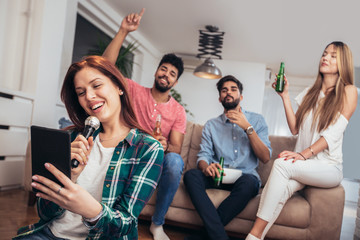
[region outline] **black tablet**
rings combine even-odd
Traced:
[[[32,167],[32,175],[38,175],[43,176],[57,183],[61,186],[63,185],[60,181],[45,168],[44,164],[48,162],[54,165],[58,169],[62,172],[68,177],[71,178],[71,142],[70,133],[66,131],[55,129],[48,128],[37,126],[31,126],[31,145]],[[33,188],[34,193],[38,191],[37,189]]]

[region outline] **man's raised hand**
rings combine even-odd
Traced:
[[[120,29],[122,29],[126,31],[127,32],[131,32],[137,30],[137,29],[140,24],[141,19],[145,11],[145,8],[141,8],[143,9],[139,12],[141,13],[132,13],[126,16],[123,20],[121,24]]]

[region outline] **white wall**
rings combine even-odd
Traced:
[[[72,1],[57,1],[55,2],[46,0],[44,6],[43,17],[41,25],[39,56],[37,74],[36,88],[34,104],[32,124],[58,128],[55,107],[59,97],[59,87],[61,84],[64,73],[64,68],[66,68],[70,65],[72,48],[69,49],[70,43],[68,42],[74,39],[74,26],[70,23],[76,19],[76,2]]]
[[[157,69],[159,63],[162,57],[163,56],[159,53],[160,54],[156,57],[151,55],[146,52],[144,53],[146,54],[142,54],[141,59],[142,57],[142,60],[138,62],[137,59],[133,60],[137,63],[141,62],[144,64],[135,64],[135,66],[138,70],[138,74],[134,74],[133,76],[133,80],[137,82],[146,87],[152,87],[154,82],[154,76]]]
[[[357,108],[355,112],[351,118],[344,135],[343,150],[343,161],[344,159],[343,165],[344,169],[343,170],[345,178],[356,179],[360,179],[360,171],[359,173],[360,165],[359,145],[360,125],[360,90],[359,86],[360,80],[360,70],[358,67],[355,72],[355,77],[358,89],[358,99]]]
[[[189,110],[194,114],[194,118],[188,115],[188,120],[198,123],[203,124],[208,120],[217,116],[223,112],[223,108],[218,99],[219,97],[216,87],[217,79],[214,80],[204,79],[194,76],[191,71],[184,71],[184,72],[175,88],[181,94],[183,102],[187,104]],[[222,60],[214,60],[215,64],[221,69],[223,76],[228,75],[232,75],[241,81],[244,87],[243,95],[244,97],[241,105],[247,110],[259,113],[261,113],[262,109],[264,88],[265,86],[265,64],[241,62]]]
[[[155,70],[163,54],[150,43],[138,30],[130,33],[125,40],[124,45],[136,41],[137,49],[135,53],[133,75],[133,80],[138,82],[144,86],[151,87],[153,83]],[[113,37],[118,30],[121,22],[124,17],[110,7],[102,1],[96,0],[79,0],[79,13],[90,22],[110,36]],[[141,24],[139,28],[141,30]]]
[[[17,14],[9,14],[5,19],[6,27],[1,26],[0,30],[4,45],[0,46],[0,51],[5,53],[0,57],[2,61],[1,67],[8,70],[3,72],[3,81],[0,85],[1,91],[10,93],[14,92],[16,95],[25,97],[32,100],[32,106],[31,124],[52,127],[57,127],[56,114],[55,106],[58,101],[59,89],[61,82],[61,69],[67,68],[71,62],[72,49],[75,25],[74,26],[77,9],[77,1],[71,0],[64,1],[38,0],[34,1],[28,0],[17,1],[7,0],[2,2],[6,8]],[[16,55],[16,61],[10,60]],[[72,20],[73,24],[69,24]]]
[[[24,2],[20,0],[15,0],[11,1],[7,0],[2,0],[0,3],[0,31],[6,34],[0,34],[0,70],[3,79],[0,80],[0,87],[4,87],[11,90],[18,90],[21,88],[22,78],[22,71],[16,71],[15,65],[18,68],[22,68],[24,63],[23,61],[24,57],[25,44],[27,39],[28,17],[28,11],[30,7],[30,2]],[[7,67],[7,63],[14,67],[11,68]],[[11,78],[11,82],[7,80]],[[11,46],[18,46],[15,48]]]
[[[263,106],[262,112],[265,119],[268,125],[269,129],[269,135],[286,136],[290,136],[292,135],[288,127],[287,123],[284,109],[282,101],[280,97],[271,86],[274,81],[275,75],[273,74],[272,78],[265,86]],[[296,113],[297,107],[294,98],[302,91],[307,87],[312,85],[315,81],[315,77],[311,78],[303,78],[292,76],[287,76],[288,81],[290,86],[289,91],[290,98],[293,109]]]

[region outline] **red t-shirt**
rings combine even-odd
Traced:
[[[186,113],[184,108],[172,97],[170,97],[169,101],[165,103],[157,103],[154,99],[151,94],[151,88],[144,87],[130,79],[127,79],[128,87],[137,119],[141,126],[148,131],[152,132],[155,126],[156,118],[158,114],[161,114],[161,130],[164,137],[168,139],[171,131],[174,130],[179,132],[185,134],[186,126]]]

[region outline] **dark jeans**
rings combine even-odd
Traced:
[[[191,169],[184,174],[184,182],[193,204],[204,223],[205,228],[210,239],[218,240],[229,239],[225,231],[224,226],[226,225],[237,215],[244,209],[249,201],[258,194],[259,188],[259,181],[254,175],[248,174],[244,174],[233,184],[223,184],[222,189],[231,191],[230,195],[223,201],[217,210],[209,198],[205,190],[209,188],[213,188],[213,181],[212,177],[206,177],[199,169]]]
[[[20,240],[65,240],[67,239],[59,238],[57,237],[53,235],[53,234],[48,227],[49,226],[45,226],[44,228],[36,232],[22,237],[15,238],[13,239]]]

